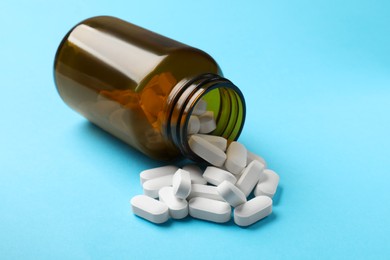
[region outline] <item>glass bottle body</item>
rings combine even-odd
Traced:
[[[222,104],[227,105],[224,95],[231,94],[242,103],[239,109],[242,117],[238,132],[227,138],[236,139],[242,127],[245,114],[245,106],[241,92],[229,81],[222,78],[222,73],[216,62],[207,54],[202,51],[170,39],[113,17],[102,16],[88,19],[78,24],[65,36],[58,49],[55,60],[54,69],[55,82],[59,93],[65,103],[92,122],[150,157],[161,160],[171,160],[182,154],[194,159],[198,159],[189,150],[186,141],[185,131],[189,116],[197,101],[204,98],[208,103],[208,109],[213,110],[217,116],[223,112]]]

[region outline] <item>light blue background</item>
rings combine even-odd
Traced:
[[[219,1],[93,1],[85,0],[53,1],[4,1],[0,2],[0,84],[1,88],[0,173],[0,259],[290,259],[390,259],[390,116],[390,2],[386,0],[260,1]],[[170,222],[160,227],[135,217],[130,211],[129,198],[142,192],[138,175],[140,171],[161,164],[145,157],[87,122],[63,103],[56,92],[52,75],[53,58],[60,40],[71,27],[83,19],[102,14],[116,16],[206,51],[217,60],[227,77],[240,87],[246,97],[247,109],[246,125],[239,140],[267,160],[270,167],[280,174],[281,182],[272,216],[248,228],[239,228],[232,223],[221,225],[190,219]]]

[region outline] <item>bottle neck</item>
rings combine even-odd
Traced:
[[[216,122],[216,129],[209,134],[220,136],[232,141],[238,138],[244,125],[245,117],[245,100],[240,90],[230,81],[218,75],[206,73],[195,77],[189,80],[187,79],[180,82],[173,89],[168,99],[168,115],[165,125],[165,133],[176,148],[178,148],[183,155],[190,159],[198,161],[202,161],[202,159],[192,152],[189,146],[188,141],[189,136],[187,132],[189,120],[193,110],[198,101],[202,99],[207,102],[207,110],[213,111]]]

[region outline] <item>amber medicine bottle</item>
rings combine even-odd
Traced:
[[[202,160],[190,150],[188,143],[187,128],[191,112],[200,99],[207,101],[207,110],[214,112],[217,127],[211,134],[225,137],[229,140],[237,139],[244,125],[245,113],[245,102],[241,91],[231,82],[223,77],[218,64],[205,52],[113,17],[101,16],[84,20],[69,31],[60,44],[55,57],[54,68],[54,76],[57,89],[64,102],[92,122],[150,157],[161,160],[172,160],[182,156],[195,160]]]

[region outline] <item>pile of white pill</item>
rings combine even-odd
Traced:
[[[279,181],[279,176],[273,171],[265,168],[265,163],[262,158],[246,150],[244,146],[237,142],[231,142],[226,151],[214,145],[213,138],[219,144],[221,137],[211,136],[204,137],[200,135],[192,135],[190,140],[195,148],[194,152],[215,166],[208,166],[203,172],[199,166],[194,164],[186,165],[181,169],[176,166],[170,165],[151,169],[141,172],[140,177],[144,195],[138,195],[132,198],[131,203],[134,214],[155,223],[164,223],[170,218],[181,219],[189,215],[196,218],[219,223],[224,223],[231,219],[232,212],[231,208],[234,208],[233,214],[235,223],[240,226],[249,226],[272,213],[272,199],[276,191]],[[246,200],[253,190],[254,196],[250,201]]]
[[[194,164],[186,165],[181,169],[176,166],[170,165],[142,171],[140,177],[144,195],[138,195],[132,198],[130,202],[134,213],[140,217],[155,223],[165,223],[169,218],[176,219],[182,219],[189,215],[195,218],[220,223],[228,222],[232,215],[232,207],[234,208],[233,213],[234,222],[240,226],[248,226],[264,218],[272,213],[273,198],[279,182],[279,176],[273,171],[266,168],[266,164],[263,158],[250,152],[240,142],[231,142],[228,146],[228,141],[222,137],[207,134],[216,129],[213,111],[206,111],[207,105],[206,101],[200,100],[191,114],[188,125],[188,144],[193,152],[210,164],[203,172],[199,166]],[[254,197],[248,201],[247,199],[253,191]]]
[[[190,135],[199,133],[204,134],[210,133],[211,132],[216,129],[216,124],[213,111],[207,111],[207,104],[204,100],[200,100],[197,104],[193,110],[189,119],[188,125],[187,132]]]

